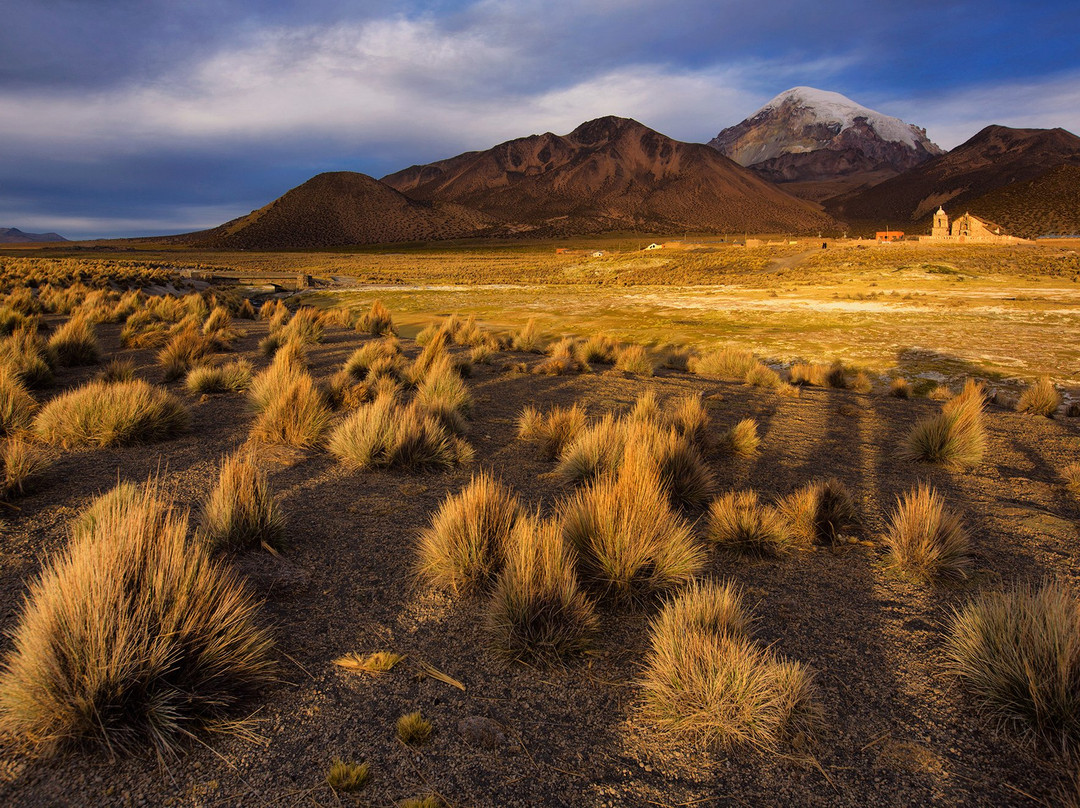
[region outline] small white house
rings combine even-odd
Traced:
[[[647,250],[655,250],[662,249],[662,245],[657,243],[653,243],[644,248]]]

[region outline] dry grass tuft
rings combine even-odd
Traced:
[[[1073,462],[1065,466],[1061,471],[1061,475],[1065,483],[1066,488],[1075,493],[1080,493],[1080,462]]]
[[[196,536],[211,551],[238,552],[265,546],[277,549],[284,545],[285,521],[277,500],[265,474],[259,467],[252,452],[239,452],[223,458],[217,484],[202,504]]]
[[[857,521],[857,511],[853,497],[847,487],[835,478],[812,481],[780,501],[778,510],[788,522],[794,537],[808,545],[836,543],[843,532]]]
[[[100,360],[101,350],[95,332],[93,322],[85,315],[80,314],[72,317],[52,334],[48,342],[48,347],[61,365],[71,366],[95,364]]]
[[[363,656],[357,653],[350,653],[334,660],[334,664],[352,672],[369,676],[376,677],[388,672],[405,659],[405,657],[394,652],[380,651]]]
[[[693,579],[704,563],[704,554],[695,541],[688,525],[672,511],[654,461],[636,447],[628,455],[617,473],[609,473],[577,492],[562,506],[561,517],[564,538],[576,550],[582,578],[604,595],[620,600],[641,600],[680,586]]]
[[[891,566],[904,570],[923,580],[928,580],[935,577],[964,577],[970,564],[968,539],[958,516],[946,508],[943,498],[928,485],[920,483],[915,489],[897,500],[897,506],[890,519],[885,538]]]
[[[165,440],[186,430],[190,421],[189,412],[175,396],[142,380],[109,384],[97,380],[58,396],[47,403],[35,418],[33,429],[36,435],[46,442],[68,448],[80,446],[104,447]]]
[[[666,604],[651,626],[651,648],[647,657],[643,683],[646,715],[667,733],[727,749],[748,747],[771,752],[787,741],[800,748],[812,737],[821,717],[812,673],[800,664],[786,661],[745,636],[746,618],[742,611],[739,596],[731,585],[695,584]]]
[[[106,365],[98,375],[98,379],[107,383],[133,381],[136,377],[136,370],[135,363],[130,359],[114,359],[109,362]]]
[[[721,445],[730,453],[739,457],[750,457],[756,454],[760,443],[757,427],[757,423],[753,418],[743,419],[725,432],[721,439]]]
[[[761,503],[755,490],[737,492],[730,492],[714,500],[709,510],[706,534],[709,540],[719,545],[746,552],[768,555],[778,555],[792,548],[793,540],[789,526],[775,508]]]
[[[434,728],[431,722],[423,717],[420,710],[401,716],[396,723],[397,736],[404,744],[419,746],[426,742],[430,737]]]
[[[901,457],[906,460],[928,462],[956,468],[970,468],[981,462],[987,442],[983,418],[984,399],[981,390],[970,381],[962,393],[946,403],[941,413],[918,422],[912,430],[900,452]]]
[[[841,362],[835,362],[829,368],[825,378],[826,386],[836,389],[847,389],[849,385],[847,378],[846,370]]]
[[[43,472],[52,465],[53,460],[41,447],[20,437],[11,437],[3,441],[0,451],[0,462],[3,468],[3,479],[0,498],[7,500],[25,495],[32,492],[38,483]]]
[[[264,407],[258,414],[251,430],[251,438],[265,443],[289,445],[299,447],[311,447],[318,444],[330,425],[333,415],[325,394],[305,371],[288,371],[280,386],[266,391],[268,396]],[[252,394],[256,390],[253,383]]]
[[[316,344],[322,341],[324,330],[323,320],[319,311],[312,307],[302,307],[296,311],[288,322],[281,327],[280,334],[282,342],[295,341],[302,345]]]
[[[544,341],[537,326],[535,318],[530,318],[523,329],[514,333],[511,337],[511,348],[516,351],[527,352],[542,353],[544,349]]]
[[[829,385],[830,366],[816,363],[796,363],[791,366],[789,373],[789,380],[791,385],[824,387]]]
[[[1062,401],[1062,397],[1049,377],[1043,377],[1024,390],[1016,404],[1016,408],[1018,412],[1053,418]]]
[[[596,334],[576,346],[578,360],[585,364],[598,364],[613,365],[616,361],[618,350],[618,343],[610,337],[602,334]]]
[[[762,363],[758,362],[748,371],[745,377],[745,382],[752,386],[773,389],[778,388],[782,382],[780,375],[771,368]]]
[[[573,338],[567,337],[549,347],[548,350],[549,358],[539,364],[533,369],[534,373],[544,375],[563,375],[590,371],[588,364],[580,360]]]
[[[1080,738],[1080,604],[1065,584],[1050,582],[1038,587],[1028,585],[979,595],[952,616],[946,648],[949,671],[958,677],[992,717],[1027,734],[1040,737],[1059,748],[1074,746]]]
[[[587,416],[584,408],[577,403],[568,408],[556,407],[550,410],[545,416],[531,406],[527,406],[518,418],[518,438],[535,441],[540,445],[542,454],[546,459],[553,460],[559,457],[567,445],[576,439],[586,425]]]
[[[234,575],[187,538],[187,518],[168,508],[155,484],[132,497],[111,497],[97,505],[95,517],[73,532],[71,544],[47,564],[39,579],[31,584],[0,679],[0,722],[5,730],[48,749],[73,745],[95,745],[117,752],[133,752],[152,747],[159,755],[174,753],[183,740],[205,729],[222,729],[233,708],[267,680],[272,670],[271,641],[257,623],[258,605]]]
[[[654,375],[655,366],[646,349],[639,345],[629,345],[618,350],[615,366],[617,370],[632,374],[650,377]]]
[[[53,366],[56,362],[55,357],[38,333],[36,324],[29,324],[17,328],[11,336],[0,340],[0,366],[6,367],[25,384],[32,387],[40,387],[50,384],[53,379]]]
[[[175,334],[156,357],[163,370],[165,380],[170,381],[181,378],[192,368],[206,362],[208,356],[215,350],[215,344],[212,338],[193,328],[185,328]]]
[[[897,398],[904,399],[910,398],[912,392],[910,383],[904,378],[899,377],[892,380],[889,391],[889,395]]]
[[[537,659],[555,660],[585,651],[597,626],[593,605],[580,588],[574,569],[575,565],[572,551],[566,546],[557,522],[540,520],[539,516],[521,516],[516,522],[508,541],[506,565],[498,580],[486,615],[497,651],[514,659]]]
[[[417,386],[414,402],[421,412],[435,418],[454,434],[463,434],[467,431],[466,418],[473,405],[472,396],[453,363],[452,357],[445,355],[431,366]]]
[[[357,320],[355,328],[358,332],[371,334],[376,336],[396,334],[391,313],[381,300],[376,299],[371,305],[370,309]]]
[[[247,360],[240,359],[216,366],[203,365],[192,368],[188,373],[185,382],[186,389],[193,394],[239,393],[245,391],[251,385],[253,368]]]
[[[409,798],[400,803],[399,808],[442,808],[445,804],[440,798],[434,795],[430,795],[422,798]]]
[[[697,357],[692,357],[688,362],[688,368],[690,372],[705,378],[735,381],[744,380],[759,364],[751,351],[731,346],[727,346],[709,352]]]
[[[856,374],[851,386],[854,391],[863,395],[871,393],[873,389],[873,383],[869,375],[864,371],[859,370]]]
[[[484,589],[504,566],[511,531],[520,513],[517,495],[485,471],[473,477],[469,485],[458,494],[447,498],[432,518],[430,526],[421,532],[418,544],[417,573],[431,585],[459,595],[469,595]]]
[[[370,776],[370,765],[366,762],[359,764],[348,763],[340,759],[334,759],[326,777],[326,782],[334,791],[350,792],[358,790],[366,784]]]
[[[6,365],[0,364],[0,435],[7,435],[27,429],[31,426],[38,404],[15,373]]]
[[[330,435],[327,449],[346,467],[357,469],[384,467],[395,467],[417,471],[451,467],[472,460],[472,451],[468,444],[450,434],[438,420],[421,412],[414,406],[401,406],[393,396],[384,394],[377,397],[372,403],[363,405],[350,414]]]

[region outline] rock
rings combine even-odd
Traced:
[[[494,749],[505,745],[507,740],[500,725],[491,719],[480,716],[468,716],[458,722],[458,732],[469,745],[489,749]]]

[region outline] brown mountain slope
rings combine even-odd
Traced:
[[[1014,129],[1001,126],[989,126],[952,151],[868,189],[832,198],[824,203],[826,210],[837,218],[851,223],[866,222],[900,225],[928,221],[940,204],[951,211],[969,208],[972,202],[995,190],[1017,183],[1027,182],[1062,164],[1080,165],[1080,138],[1063,129]]]
[[[350,172],[321,173],[261,209],[211,230],[182,237],[190,243],[229,249],[297,249],[344,245],[433,240],[473,236],[483,233],[492,223],[483,215],[454,206],[413,200],[367,175]]]
[[[971,213],[998,223],[1009,233],[1029,238],[1050,234],[1080,234],[1080,165],[1059,165],[1031,181],[1013,184],[993,191],[971,202],[969,208]]]
[[[459,203],[513,225],[518,232],[561,234],[622,230],[775,231],[810,231],[835,224],[815,206],[789,196],[707,146],[675,141],[630,119],[605,117],[582,124],[568,135],[541,134],[509,141],[486,151],[472,152],[423,166],[415,166],[384,177],[382,181],[415,199]]]

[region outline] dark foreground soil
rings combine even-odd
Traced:
[[[39,760],[10,740],[0,743],[0,804],[10,806],[209,806],[395,805],[406,798],[437,794],[450,806],[752,806],[1059,805],[1067,767],[1048,753],[992,725],[942,671],[943,624],[952,609],[982,588],[1055,575],[1077,582],[1080,504],[1061,487],[1058,472],[1080,449],[1080,420],[1029,418],[992,407],[988,414],[990,449],[982,466],[964,475],[897,461],[896,448],[916,420],[941,406],[936,402],[808,388],[799,399],[665,370],[650,380],[602,369],[576,377],[540,377],[507,370],[509,363],[539,359],[506,353],[475,369],[469,383],[476,400],[469,438],[477,453],[473,465],[439,474],[344,473],[325,452],[265,447],[261,455],[288,514],[290,546],[280,559],[264,553],[230,559],[264,598],[278,646],[280,679],[249,708],[257,740],[206,736],[170,761],[79,752]],[[715,434],[745,417],[757,418],[764,439],[757,458],[735,462],[718,451],[709,456],[720,490],[753,486],[767,498],[787,493],[817,475],[836,475],[855,492],[863,520],[851,545],[760,561],[712,550],[706,574],[739,581],[755,611],[757,638],[816,670],[826,720],[810,754],[722,754],[672,743],[656,736],[640,718],[637,680],[647,644],[648,610],[606,609],[592,654],[559,668],[507,665],[489,651],[483,599],[457,600],[420,586],[411,575],[415,537],[444,497],[460,489],[478,468],[491,468],[531,506],[549,513],[568,490],[534,448],[515,439],[516,418],[526,403],[545,407],[582,400],[593,414],[624,408],[650,387],[661,397],[703,392]],[[7,510],[0,545],[0,628],[12,630],[27,583],[66,541],[66,521],[92,498],[122,479],[141,481],[160,472],[179,504],[193,508],[215,481],[219,456],[245,442],[251,421],[242,396],[192,397],[173,384],[193,410],[193,429],[180,439],[149,446],[63,453],[38,492]],[[915,585],[884,569],[881,536],[895,498],[922,478],[931,481],[963,516],[975,549],[974,574],[963,584],[941,587]],[[379,679],[363,678],[331,664],[345,652],[391,650],[408,656],[405,663]],[[311,356],[316,376],[329,376],[364,337],[334,328]],[[356,795],[332,792],[323,779],[333,758],[371,763],[371,781]],[[396,718],[419,709],[434,722],[435,736],[422,748],[405,747],[395,737]],[[135,360],[143,377],[160,381],[151,352],[120,352],[116,326],[101,326],[107,348]],[[254,350],[265,323],[241,323],[248,334],[236,345],[261,367],[266,361]],[[461,681],[464,691],[419,673],[423,662]],[[83,382],[97,370],[65,371],[57,389]]]

